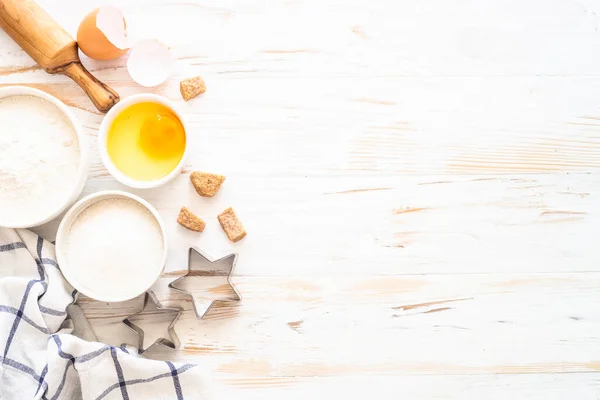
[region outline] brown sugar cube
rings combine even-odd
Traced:
[[[186,79],[180,82],[180,91],[182,96],[185,101],[188,101],[198,96],[206,91],[206,87],[205,83],[201,77],[197,76],[198,77],[190,78]]]
[[[198,232],[202,232],[204,229],[206,224],[202,219],[195,215],[187,208],[184,205],[181,209],[177,219],[177,222],[181,225],[190,230]]]
[[[227,235],[230,241],[237,242],[246,236],[247,233],[243,226],[237,217],[233,209],[229,208],[218,215],[218,219],[221,226]]]
[[[195,171],[190,174],[190,179],[197,193],[202,196],[207,197],[213,197],[220,188],[226,177],[221,175],[206,173],[198,171]]]

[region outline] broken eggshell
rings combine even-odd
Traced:
[[[104,6],[89,13],[82,21],[79,26],[77,34],[77,42],[79,47],[85,55],[96,60],[111,60],[119,57],[129,50],[129,41],[127,35],[125,18],[120,10],[113,6]]]
[[[159,41],[154,39],[146,39],[135,44],[131,49],[127,63],[127,68],[130,75],[134,81],[143,86],[148,87],[152,87],[157,86],[167,80],[171,73],[174,65],[174,59],[168,47]]]

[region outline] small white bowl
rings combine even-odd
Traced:
[[[61,206],[49,214],[40,219],[23,221],[19,223],[12,222],[6,223],[0,220],[0,226],[10,228],[28,228],[38,226],[48,222],[56,218],[79,197],[83,189],[87,179],[89,168],[89,147],[86,139],[81,129],[81,125],[73,114],[65,104],[55,97],[40,90],[24,86],[7,86],[0,89],[0,99],[12,96],[34,96],[45,100],[55,105],[70,122],[77,136],[80,153],[79,165],[77,175],[77,181],[73,183],[71,191],[69,195]]]
[[[152,94],[138,94],[123,99],[113,107],[105,116],[102,122],[99,130],[98,141],[100,155],[103,163],[111,175],[120,182],[132,188],[144,189],[153,188],[163,185],[177,177],[180,173],[184,165],[187,155],[189,146],[188,144],[189,138],[187,125],[182,113],[171,101],[161,96]],[[108,153],[107,148],[107,138],[108,132],[115,118],[125,109],[132,105],[143,102],[152,102],[161,104],[169,108],[179,119],[183,126],[186,137],[186,145],[181,159],[178,165],[165,177],[155,180],[150,181],[138,180],[131,178],[123,173],[115,166]]]
[[[119,302],[132,299],[144,293],[156,282],[163,272],[166,261],[168,250],[167,237],[165,228],[163,222],[155,208],[149,203],[143,199],[137,196],[126,192],[114,190],[108,190],[91,194],[78,201],[65,215],[60,224],[57,233],[55,246],[57,261],[60,266],[62,274],[71,285],[80,292],[93,299],[106,302]],[[81,268],[86,266],[76,266],[68,264],[67,252],[67,243],[72,224],[81,213],[86,209],[97,202],[108,199],[113,199],[117,198],[130,199],[135,201],[147,209],[154,217],[159,225],[163,241],[163,248],[161,260],[157,260],[156,268],[150,270],[142,276],[129,277],[137,280],[142,279],[146,281],[146,285],[141,289],[124,293],[101,293],[93,291],[79,282],[73,272],[73,268]],[[90,257],[97,257],[97,254],[90,254]]]

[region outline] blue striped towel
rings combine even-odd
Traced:
[[[55,260],[54,246],[28,230],[0,229],[0,400],[45,399],[206,399],[210,397],[208,381],[203,371],[192,364],[181,364],[145,359],[131,353],[125,348],[87,341],[73,335],[65,322],[68,317],[66,310],[74,301],[77,293],[64,279]]]

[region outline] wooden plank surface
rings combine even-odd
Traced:
[[[597,399],[600,394],[600,251],[596,243],[600,226],[600,31],[600,3],[594,0],[462,0],[442,1],[352,0],[230,1],[124,0],[120,2],[134,37],[158,37],[170,46],[177,59],[175,72],[166,84],[150,90],[135,85],[126,73],[126,57],[109,63],[82,59],[92,72],[124,96],[151,91],[180,103],[189,120],[192,151],[183,175],[165,188],[136,192],[156,206],[167,224],[170,252],[165,272],[154,288],[162,301],[185,310],[176,330],[183,344],[177,352],[153,347],[147,356],[197,362],[213,375],[225,398],[236,395],[252,399],[345,397],[356,398],[463,399]],[[26,84],[46,90],[68,104],[82,123],[94,152],[86,194],[105,189],[126,189],[111,178],[96,153],[96,136],[102,117],[77,86],[65,77],[48,75],[1,32],[0,85]],[[240,253],[235,282],[244,297],[241,303],[219,303],[202,322],[195,319],[190,298],[168,291],[167,284],[185,272],[188,246],[195,245],[217,258],[233,251]],[[114,344],[136,340],[120,321],[139,307],[141,299],[109,305],[82,298],[80,302],[101,340]],[[83,16],[103,1],[68,2],[38,1],[72,34]],[[227,183],[214,199],[199,198],[189,186],[188,173],[196,168],[227,174]],[[218,227],[216,215],[232,205],[250,232],[244,241],[232,246]],[[180,99],[178,84],[182,77],[203,75],[209,91],[189,104]],[[174,222],[180,206],[186,205],[208,221],[203,234],[186,232]],[[210,277],[197,290],[203,300],[228,297],[223,277]],[[50,239],[54,236],[58,220],[38,229]],[[162,328],[150,319],[143,322],[150,331]]]

